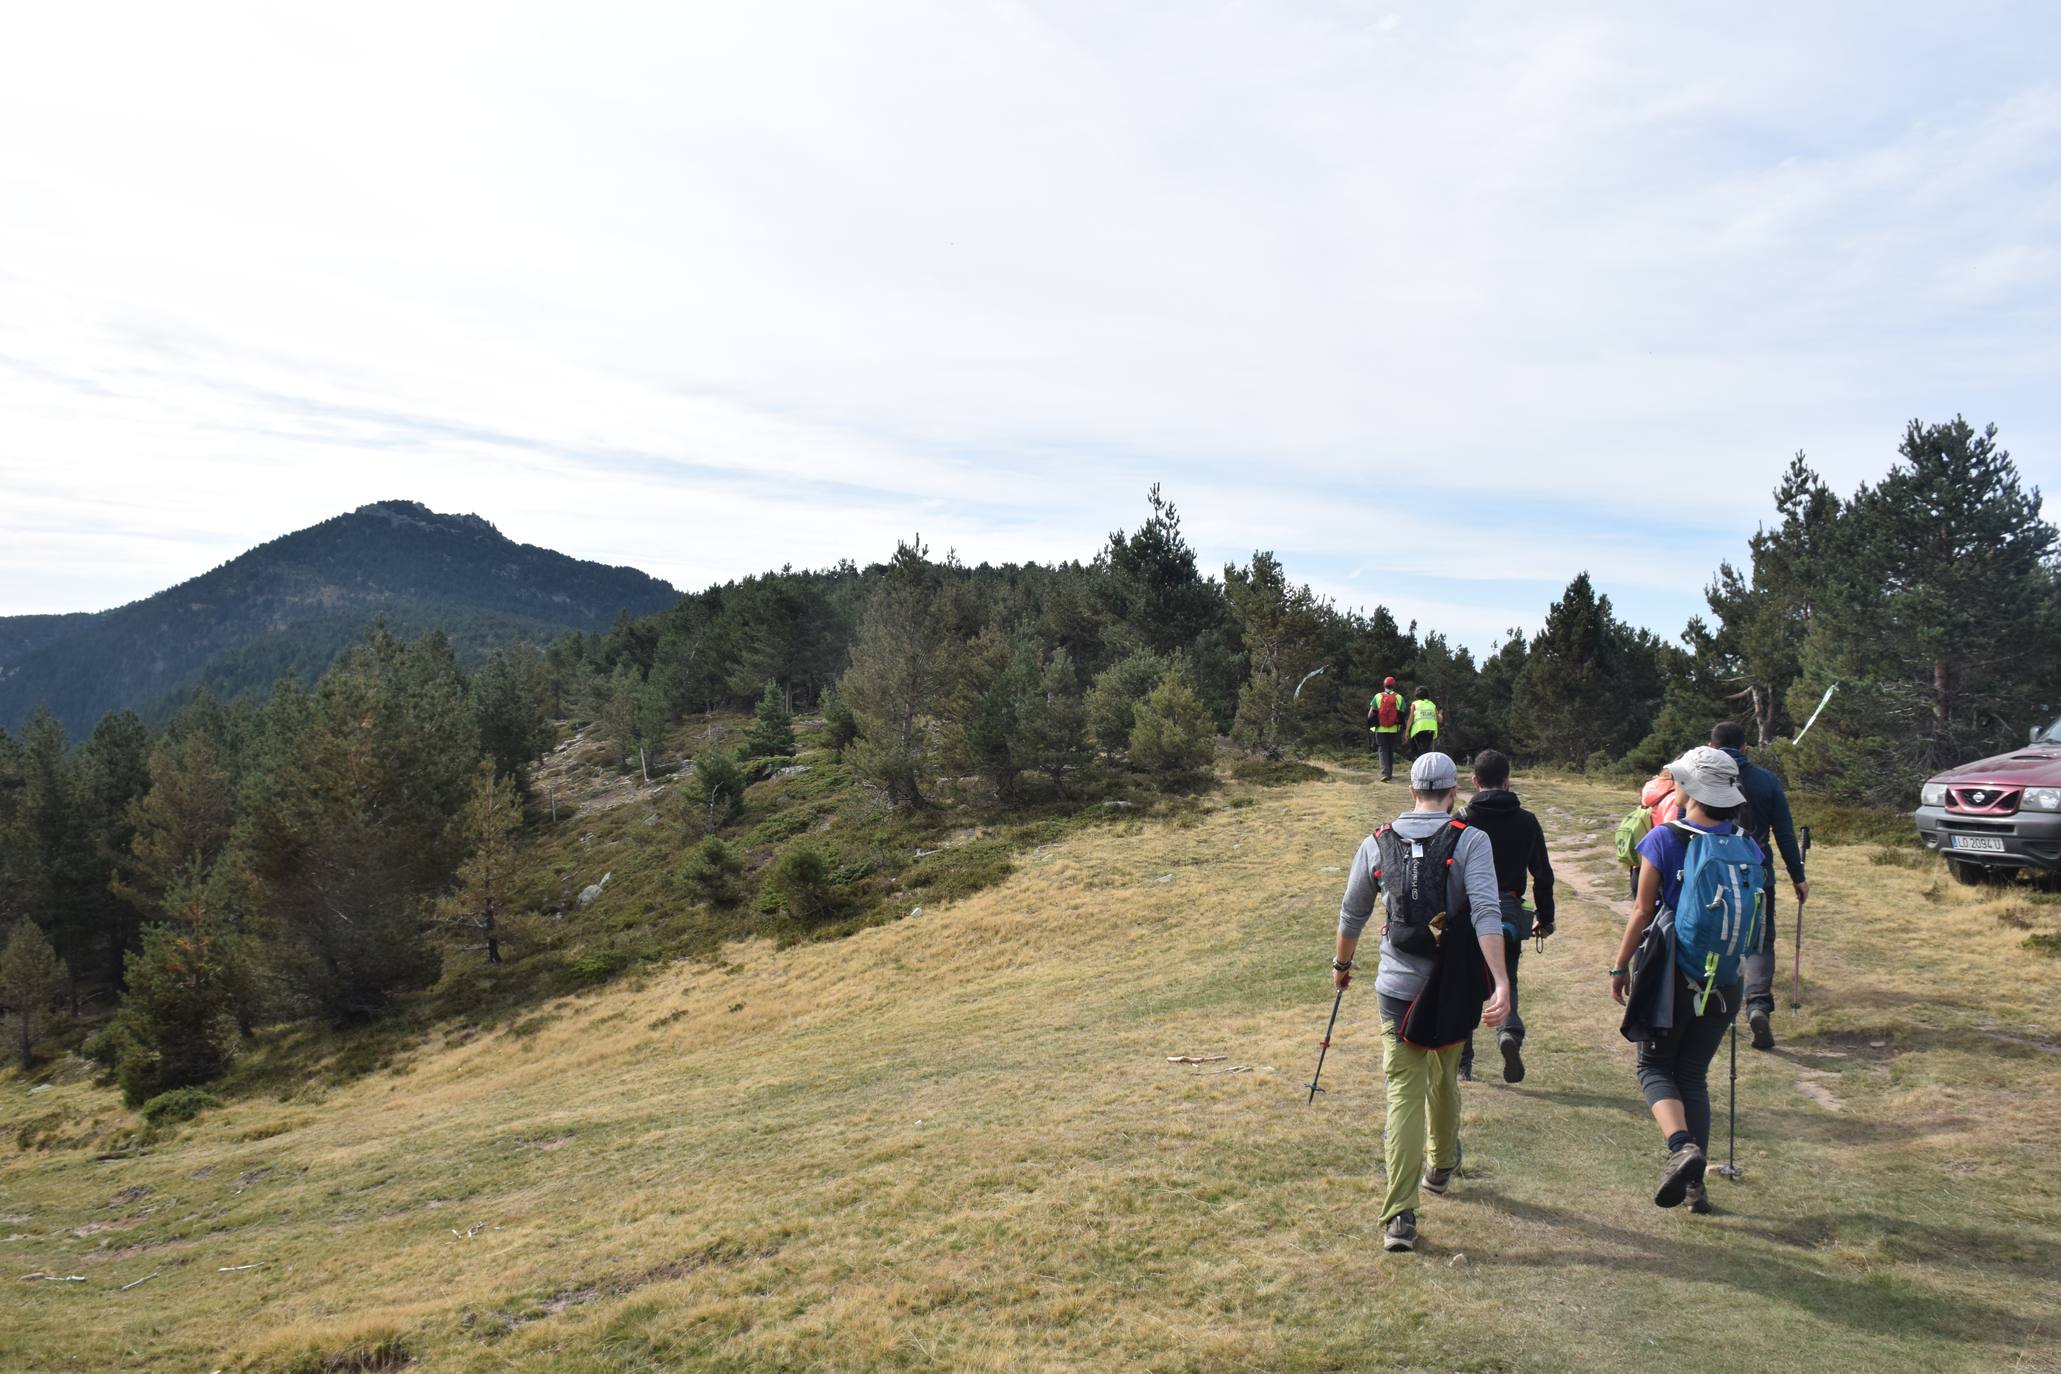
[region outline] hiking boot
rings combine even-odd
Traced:
[[[1413,1210],[1405,1210],[1389,1221],[1383,1229],[1383,1246],[1385,1251],[1396,1252],[1413,1252],[1417,1237],[1417,1229]]]
[[[1514,1084],[1521,1083],[1525,1076],[1525,1068],[1521,1055],[1521,1043],[1515,1036],[1504,1034],[1499,1036],[1499,1046],[1503,1060],[1503,1078],[1506,1083]]]
[[[1685,1187],[1684,1198],[1691,1212],[1700,1215],[1711,1214],[1712,1208],[1705,1183],[1700,1180],[1689,1184]]]
[[[1701,1184],[1707,1163],[1706,1156],[1701,1147],[1691,1141],[1670,1155],[1659,1186],[1654,1195],[1655,1204],[1664,1208],[1674,1208],[1682,1202],[1690,1184]]]
[[[1751,1031],[1751,1044],[1754,1049],[1764,1051],[1772,1050],[1775,1046],[1775,1040],[1771,1028],[1771,1019],[1768,1011],[1756,1009],[1750,1012],[1748,1018]]]
[[[1457,1073],[1457,1082],[1468,1083],[1473,1081],[1471,1065],[1463,1063],[1459,1067]]]
[[[1436,1196],[1444,1196],[1464,1156],[1464,1147],[1456,1147],[1455,1163],[1451,1166],[1443,1169],[1428,1164],[1423,1174],[1421,1182],[1424,1190]]]

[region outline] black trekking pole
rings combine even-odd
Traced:
[[[1328,1050],[1345,988],[1340,986],[1334,999],[1334,1005],[1324,1037],[1320,1042],[1320,1053],[1313,1079],[1306,1085],[1310,1090],[1306,1105],[1312,1104],[1317,1093],[1324,1091],[1318,1084],[1324,1060]]]
[[[1736,1134],[1737,1034],[1737,1019],[1735,1015],[1730,1030],[1730,1083],[1728,1093],[1728,1139],[1727,1162],[1715,1170],[1716,1174],[1735,1181],[1740,1178],[1743,1172],[1735,1160]]]
[[[1790,1006],[1792,1011],[1800,1010],[1800,971],[1805,899],[1800,895],[1796,928],[1794,962],[1792,980],[1792,998]],[[1811,827],[1805,826],[1801,828],[1801,854],[1807,856],[1811,846]]]

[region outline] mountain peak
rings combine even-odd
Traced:
[[[402,499],[390,499],[366,504],[356,509],[352,514],[382,518],[396,524],[412,524],[427,528],[462,529],[499,536],[500,532],[493,523],[474,513],[440,513],[417,501]]]
[[[40,703],[48,705],[70,733],[85,733],[103,713],[128,707],[159,718],[201,685],[226,698],[247,690],[261,692],[283,676],[311,682],[374,621],[405,637],[442,629],[468,665],[518,638],[541,645],[569,631],[605,633],[621,614],[644,616],[677,602],[676,589],[633,568],[607,566],[511,540],[479,514],[441,513],[413,500],[385,500],[273,539],[194,579],[125,606],[94,614],[63,617],[0,617],[0,728],[14,728]]]

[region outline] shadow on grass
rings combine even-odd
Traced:
[[[1741,1223],[1732,1228],[1777,1244],[1800,1249],[1817,1249],[1836,1243],[1877,1246],[1893,1258],[1976,1267],[1992,1271],[2061,1280],[2061,1246],[2029,1233],[1968,1226],[1936,1225],[1865,1211],[1851,1214],[1817,1213],[1770,1224]]]
[[[1635,1083],[1624,1092],[1613,1094],[1567,1089],[1518,1088],[1513,1090],[1528,1098],[1534,1098],[1571,1107],[1619,1111],[1642,1121],[1648,1118],[1648,1112]]]
[[[1655,1276],[1692,1282],[1717,1282],[1874,1335],[1921,1336],[1988,1345],[2017,1345],[2036,1337],[2045,1321],[1963,1296],[1950,1299],[1905,1283],[1829,1275],[1775,1255],[1740,1250],[1731,1231],[1717,1232],[1713,1242],[1687,1241],[1607,1223],[1578,1212],[1513,1198],[1492,1188],[1474,1188],[1469,1197],[1516,1219],[1547,1226],[1580,1244],[1549,1251],[1515,1251],[1481,1257],[1478,1264],[1511,1266],[1578,1265],[1625,1272],[1635,1280]],[[1904,1231],[1922,1232],[1928,1229],[1902,1220],[1876,1218]],[[1790,1243],[1766,1231],[1753,1231],[1781,1243]]]

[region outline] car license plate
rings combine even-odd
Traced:
[[[2002,838],[1956,834],[1951,837],[1951,847],[1958,850],[1965,850],[1989,852],[2004,852],[2005,844]]]

